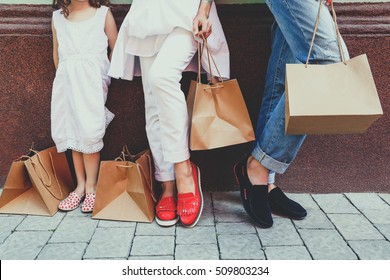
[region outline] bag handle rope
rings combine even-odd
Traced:
[[[30,148],[30,152],[34,153],[37,157],[38,161],[38,163],[34,162],[35,161],[31,157],[27,156],[31,163],[35,171],[37,176],[40,180],[41,182],[47,190],[54,198],[58,200],[62,200],[64,198],[61,186],[60,185],[56,172],[52,155],[49,151],[49,155],[50,159],[52,170],[53,168],[53,174],[55,178],[60,194],[60,197],[56,196],[51,190],[52,182],[50,174],[44,166],[42,162],[42,160],[38,152]],[[39,169],[38,166],[42,169],[47,177],[47,180],[50,182],[45,182],[44,177],[42,173]]]
[[[207,41],[207,39],[202,34],[203,44],[201,48],[200,45],[200,41],[198,38],[198,73],[197,82],[200,83],[201,63],[201,57],[203,54],[205,46],[206,47],[208,63],[211,79],[213,76],[212,72],[211,61],[212,61],[218,74],[219,81],[223,83],[223,79],[218,68],[214,59],[209,48]],[[215,86],[211,86],[210,88],[216,88],[223,87],[223,85],[219,85]]]
[[[13,161],[16,162],[22,160],[27,160],[31,158],[31,156],[30,156],[32,152],[32,151],[34,148],[34,142],[32,142],[31,146],[27,154],[22,155]],[[36,152],[37,151],[34,151],[34,155]]]
[[[143,151],[135,155],[132,155],[129,151],[127,145],[123,146],[123,149],[120,156],[115,159],[115,161],[126,161],[126,157],[130,157],[130,161],[136,164],[139,168],[141,172],[145,179],[151,194],[152,198],[154,202],[158,202],[155,196],[153,191],[152,178],[153,174],[152,171],[152,167],[151,158],[149,154],[146,155],[148,159],[149,171],[149,176],[147,176],[143,166],[136,162],[136,160],[145,152]],[[118,164],[117,167],[130,168],[134,166],[130,166]]]
[[[149,154],[147,154],[148,161],[149,167],[149,176],[146,176],[146,173],[143,167],[139,163],[138,165],[144,177],[147,182],[146,182],[150,191],[152,198],[155,203],[157,202],[157,200],[155,196],[153,191],[152,178],[153,174],[152,173],[152,169],[151,158]]]
[[[342,61],[345,65],[347,64],[345,60],[344,51],[342,47],[341,40],[341,36],[338,25],[337,20],[336,13],[334,9],[333,1],[332,0],[331,5],[333,20],[335,24],[337,38],[340,54]],[[318,28],[320,19],[321,12],[323,4],[323,0],[320,0],[319,3],[318,15],[317,18],[310,46],[309,52],[307,58],[305,65],[305,69],[307,67],[312,50],[314,42]]]
[[[32,157],[28,156],[29,155],[23,155],[18,158],[14,160],[16,162],[22,160],[26,160]]]

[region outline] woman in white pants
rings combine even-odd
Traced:
[[[163,226],[170,226],[176,224],[179,218],[184,226],[191,227],[197,223],[202,212],[203,200],[200,184],[200,175],[199,168],[190,161],[190,155],[188,145],[188,117],[185,97],[180,88],[180,82],[183,71],[197,71],[197,40],[202,35],[208,38],[208,44],[223,78],[229,78],[229,52],[224,34],[212,0],[134,0],[132,5],[122,24],[113,53],[109,75],[115,78],[120,78],[132,80],[133,76],[141,73],[145,98],[146,131],[155,164],[155,177],[161,184],[163,190],[162,195],[156,207],[156,222]],[[207,54],[202,54],[202,65],[207,65]],[[205,66],[206,71],[211,71]]]

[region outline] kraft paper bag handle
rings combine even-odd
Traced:
[[[210,72],[210,76],[213,77],[211,65],[211,61],[212,61],[215,68],[217,70],[218,76],[215,77],[218,77],[220,82],[223,82],[223,79],[218,68],[212,55],[210,51],[208,45],[207,40],[202,34],[203,44],[201,48],[200,45],[200,40],[198,40],[198,70],[197,83],[202,83],[200,82],[201,64],[201,57],[204,51],[205,46],[206,47],[208,63],[209,68]],[[224,86],[222,85],[219,85],[215,86],[210,86],[210,88],[219,88]]]
[[[200,83],[201,83],[201,58],[204,52],[205,46],[205,40],[204,36],[202,36],[203,38],[203,43],[201,48],[200,38],[199,37],[197,42],[198,46],[198,71],[197,82]],[[210,72],[210,76],[213,77],[211,66],[210,57],[208,54],[207,58],[208,60],[208,64]]]
[[[342,47],[341,40],[341,36],[337,22],[336,11],[335,13],[333,2],[332,0],[331,4],[332,14],[334,23],[335,23],[337,39],[340,53],[342,61],[345,65],[347,64],[345,60],[344,52]],[[307,67],[312,50],[314,42],[318,28],[320,19],[321,12],[323,4],[323,0],[319,0],[319,6],[317,19],[312,38],[309,51],[306,62],[305,67],[306,69]]]
[[[153,191],[152,184],[150,177],[146,176],[146,172],[145,172],[143,167],[140,165],[136,163],[139,167],[140,170],[146,181],[148,189],[150,190],[151,196],[154,202],[158,202],[157,201]],[[148,155],[146,156],[149,158],[150,172],[150,176],[152,176],[152,169],[150,160],[150,156]],[[117,167],[128,168],[133,168],[133,166],[119,165],[117,165]]]
[[[114,161],[126,161],[126,155],[122,150],[121,155],[114,159]]]
[[[129,152],[127,145],[124,145],[121,153],[122,158],[126,161],[126,157],[130,157],[130,161],[132,162],[136,162],[137,159],[144,154],[145,150],[138,153],[139,154],[134,155]]]
[[[210,60],[214,63],[213,64],[215,67],[218,74],[218,76],[220,80],[220,82],[223,82],[223,79],[217,66],[213,56],[212,55],[210,50],[209,47],[207,40],[204,36],[203,34],[202,36],[204,43],[204,45],[206,48],[208,56],[208,63],[210,71],[210,75],[212,75],[211,71],[212,71]]]
[[[32,157],[29,156],[27,155],[23,155],[18,158],[14,160],[14,162],[27,160]]]
[[[114,160],[117,161],[128,161],[127,159],[128,156],[130,159],[129,161],[135,163],[136,159],[140,157],[144,152],[145,151],[142,151],[139,153],[135,155],[131,154],[128,149],[127,145],[124,145],[121,152],[120,156],[119,156]]]
[[[132,155],[129,151],[127,145],[123,146],[123,149],[120,156],[115,159],[115,161],[126,161],[126,156],[131,157],[131,161],[139,166],[139,168],[145,179],[151,194],[152,198],[154,202],[157,202],[156,198],[153,191],[152,180],[153,173],[152,169],[151,158],[149,154],[146,155],[148,159],[149,169],[149,177],[147,176],[145,171],[143,167],[139,164],[135,162],[143,153],[144,155],[144,151],[142,151],[136,155]],[[116,166],[118,167],[131,168],[134,166],[118,165]]]
[[[141,165],[138,164],[139,167],[141,171],[147,182],[149,190],[150,190],[151,196],[154,202],[155,202],[156,204],[157,200],[155,196],[153,191],[152,178],[153,174],[152,171],[152,167],[150,155],[146,155],[148,159],[150,173],[149,171],[149,176],[150,177],[146,176],[146,173],[144,169]]]
[[[50,190],[52,183],[51,178],[48,171],[46,169],[43,164],[40,156],[38,152],[30,148],[30,152],[32,152],[36,154],[38,160],[38,164],[33,161],[31,156],[29,159],[38,177],[44,186],[53,197],[58,200],[62,200],[64,196],[63,195],[62,189],[58,180],[56,173],[52,156],[50,152],[49,153],[50,160],[53,171],[54,176],[60,193],[60,197],[58,197]],[[49,182],[47,184],[45,181],[42,175],[42,174],[36,166],[40,166],[44,171],[45,172]]]
[[[22,155],[16,159],[15,158],[14,162],[27,160],[31,158],[31,154],[35,154],[37,153],[34,149],[34,142],[32,142],[31,146],[27,154]]]
[[[130,161],[133,162],[135,162],[136,158],[139,157],[140,153],[135,155],[131,154],[128,149],[127,145],[124,145],[122,151],[123,156],[124,154],[124,158],[129,157],[130,157]]]

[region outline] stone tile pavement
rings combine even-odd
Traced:
[[[154,222],[150,224],[143,223],[95,220],[88,214],[81,213],[79,209],[68,213],[59,212],[52,217],[16,215],[0,215],[0,259],[73,259],[77,260],[85,259],[184,260],[193,259],[214,260],[223,259],[296,260],[323,259],[327,260],[390,259],[390,195],[373,193],[303,194],[288,194],[302,204],[308,211],[308,218],[298,221],[274,216],[274,226],[269,229],[263,229],[255,226],[243,210],[238,192],[205,193],[205,204],[202,218],[197,226],[189,229],[179,225],[167,228],[161,228]]]

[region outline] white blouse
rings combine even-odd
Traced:
[[[179,27],[192,32],[192,23],[197,14],[200,2],[200,0],[133,0],[133,3],[122,24],[118,36],[113,53],[109,73],[110,77],[132,80],[134,76],[140,76],[140,68],[136,57],[139,56],[149,57],[155,55],[159,50],[167,37],[175,28]],[[212,33],[207,40],[211,52],[223,78],[230,78],[229,51],[224,33],[216,11],[214,2],[210,11],[209,18],[212,24]],[[197,71],[197,58],[196,54],[185,71]],[[207,55],[205,51],[202,56],[202,66],[207,66]],[[213,73],[216,73],[214,66],[212,66]],[[198,40],[195,36],[193,40]],[[208,70],[208,66],[203,68]]]

